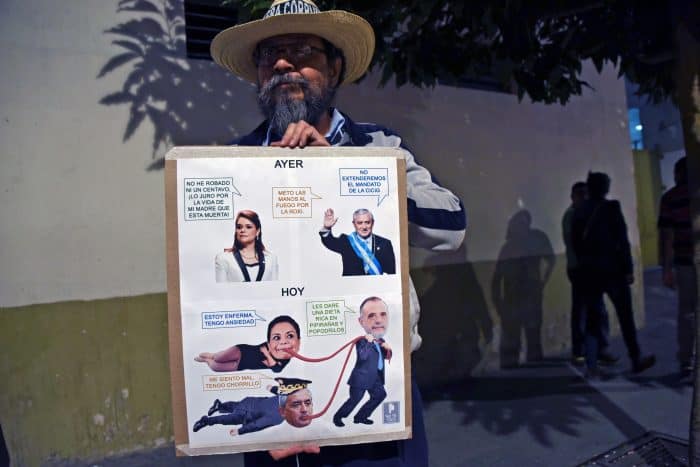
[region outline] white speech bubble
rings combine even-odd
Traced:
[[[272,187],[273,218],[312,218],[312,200],[317,199],[321,199],[321,197],[313,193],[310,187]]]
[[[261,388],[262,384],[260,375],[252,374],[221,374],[217,375],[206,375],[202,376],[203,391],[241,390],[257,389]]]
[[[203,312],[201,313],[202,323],[202,329],[236,328],[237,327],[252,327],[256,326],[258,320],[265,321],[265,319],[261,317],[253,310],[237,310],[235,311],[225,311]]]
[[[221,177],[219,178],[184,178],[184,217],[186,221],[207,220],[220,220],[233,219],[234,212],[233,203],[233,195],[242,196],[233,183],[233,177]]]
[[[339,174],[340,192],[341,196],[377,196],[377,206],[379,206],[384,199],[389,196],[388,175],[388,168],[341,168]]]

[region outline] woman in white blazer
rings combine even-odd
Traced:
[[[245,282],[270,281],[278,279],[278,265],[276,256],[266,250],[262,241],[261,224],[258,214],[251,210],[243,210],[238,213],[235,220],[235,237],[233,247],[225,249],[215,257],[215,274],[217,282]]]

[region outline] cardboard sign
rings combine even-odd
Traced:
[[[308,148],[303,150],[256,147],[176,147],[167,154],[165,167],[170,357],[176,447],[179,456],[275,449],[307,442],[323,445],[371,442],[409,438],[411,433],[407,218],[405,164],[402,150],[389,148]]]

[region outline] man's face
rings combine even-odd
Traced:
[[[365,303],[360,315],[359,322],[367,334],[371,334],[375,338],[380,338],[385,335],[389,319],[385,304],[381,301],[372,300]]]
[[[304,120],[313,125],[317,123],[321,115],[329,109],[340,76],[341,62],[339,58],[330,63],[324,49],[324,44],[319,37],[306,34],[287,34],[265,39],[257,47],[258,95],[258,102],[261,109],[278,133],[282,134],[290,123]]]
[[[367,213],[354,216],[353,221],[353,225],[356,231],[360,236],[365,238],[372,234],[373,222],[373,218],[371,214]]]
[[[280,408],[280,412],[283,418],[291,425],[295,427],[303,427],[307,426],[312,422],[313,408],[313,403],[311,394],[308,389],[301,389],[288,396],[284,407]]]

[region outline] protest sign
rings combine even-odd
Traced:
[[[407,220],[405,162],[400,148],[327,148],[287,149],[256,147],[176,147],[167,154],[165,170],[170,353],[175,441],[178,455],[197,455],[280,448],[305,442],[321,445],[348,444],[408,438],[411,432]]]

